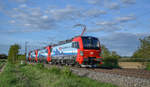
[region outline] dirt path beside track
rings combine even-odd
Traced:
[[[6,63],[4,63],[0,68],[0,73],[3,71],[6,65]]]

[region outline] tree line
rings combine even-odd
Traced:
[[[0,59],[7,59],[7,55],[5,54],[0,54]]]
[[[130,58],[140,58],[149,59],[150,57],[150,36],[146,36],[148,37],[144,37],[143,39],[139,39],[140,41],[140,45],[136,51],[135,51],[131,57],[127,57]],[[101,55],[102,54],[101,56],[104,58],[111,57],[109,56],[116,58],[121,58],[121,56],[119,54],[118,55],[116,51],[111,51],[113,52],[109,51],[108,47],[107,49],[105,45],[102,45],[101,47],[102,51]]]
[[[140,45],[138,49],[134,52],[132,57],[135,58],[143,58],[147,59],[150,58],[150,36],[146,36],[148,37],[144,37],[143,39],[139,39],[140,41]]]
[[[117,53],[116,51],[110,51],[105,45],[101,45],[102,52],[101,55],[103,58],[113,57],[114,58],[120,58],[122,57],[118,54]]]

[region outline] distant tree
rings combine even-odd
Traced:
[[[0,59],[7,59],[7,55],[5,54],[0,54]]]
[[[103,61],[103,65],[102,66],[106,67],[115,68],[119,68],[118,62],[118,58],[120,58],[120,57],[117,53],[116,51],[111,51],[113,52],[109,51],[109,49],[104,46],[106,45],[103,45],[101,46],[102,52],[101,56],[104,58]]]
[[[138,48],[139,49],[134,52],[132,57],[135,58],[150,58],[150,36],[146,37],[144,39],[140,39],[140,47]]]
[[[18,55],[20,47],[18,44],[13,44],[15,45],[11,45],[9,49],[8,57],[8,61],[12,63],[15,63],[17,61],[18,57]]]
[[[101,48],[102,50],[102,54],[101,54],[103,58],[105,58],[111,56],[111,52],[108,50],[109,49],[104,46],[106,45],[102,45]]]
[[[136,50],[133,54],[132,57],[133,58],[143,58],[143,53],[141,49]]]
[[[111,54],[112,57],[115,58],[120,58],[122,57],[118,55],[116,51],[112,51]]]

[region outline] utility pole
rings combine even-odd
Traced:
[[[27,50],[27,43],[29,42],[25,41],[25,56],[26,58]]]

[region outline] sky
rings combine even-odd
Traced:
[[[75,36],[80,35],[82,31],[82,27],[74,27],[74,25],[79,24],[86,25],[87,29],[84,35],[89,36],[93,36],[99,38],[101,44],[103,44],[111,51],[116,51],[119,55],[124,56],[130,56],[137,50],[140,45],[139,39],[150,35],[150,0],[0,0],[0,53],[6,53],[7,55],[10,45],[17,44],[21,45],[21,53],[24,53],[25,42],[27,42],[28,51],[41,48],[47,45],[71,38]]]

